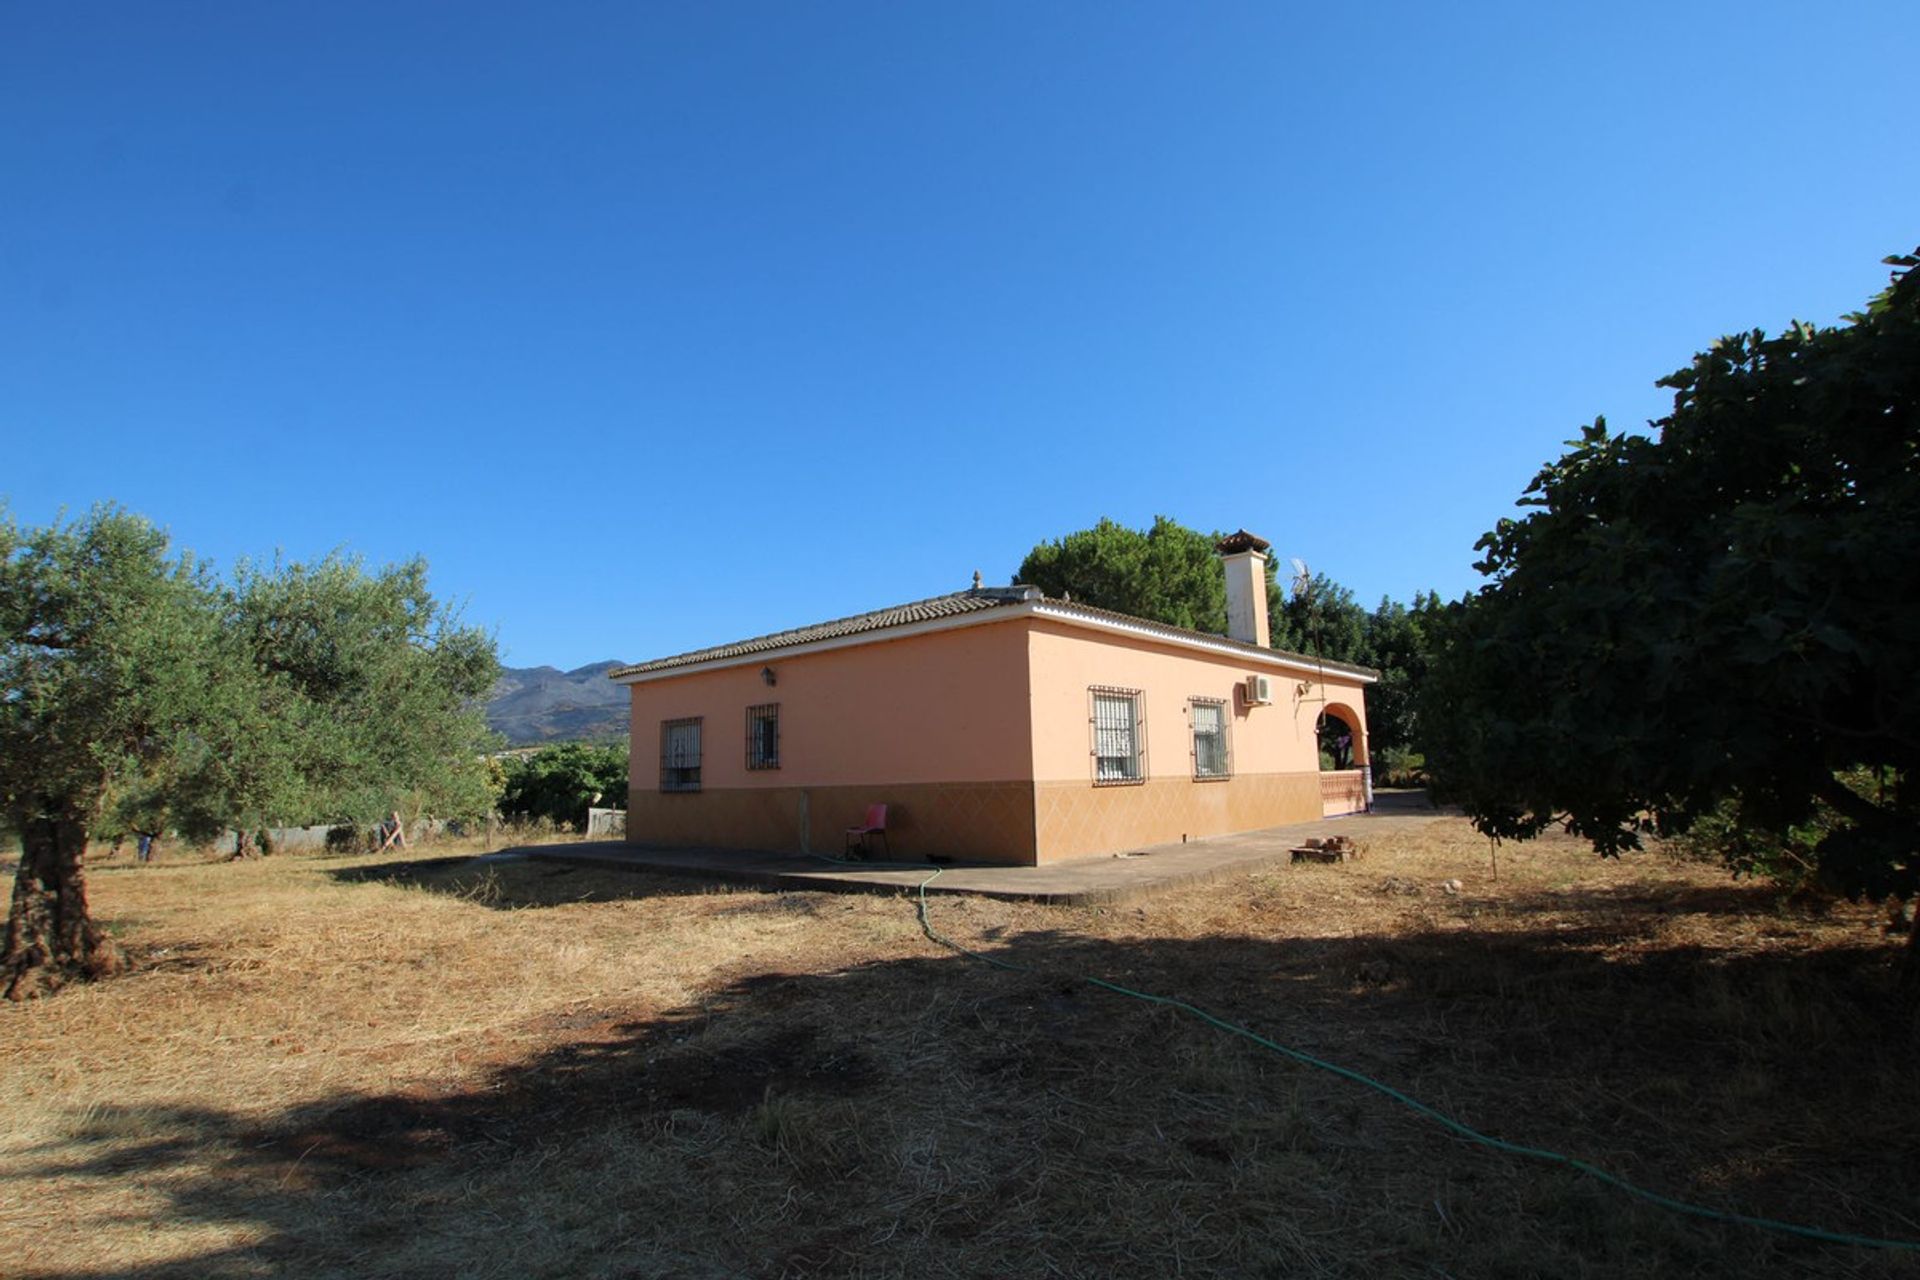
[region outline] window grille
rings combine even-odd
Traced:
[[[1139,691],[1095,688],[1091,690],[1094,775],[1095,785],[1116,785],[1144,782],[1144,732]]]
[[[747,708],[746,735],[746,767],[750,770],[778,769],[780,765],[779,740],[779,704],[765,704]]]
[[[664,792],[692,792],[701,790],[702,718],[663,721],[661,728],[661,760],[660,789]]]
[[[1197,779],[1224,779],[1231,776],[1231,764],[1224,701],[1193,699],[1190,703],[1193,746],[1193,776]]]

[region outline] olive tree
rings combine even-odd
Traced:
[[[187,557],[170,556],[165,535],[145,521],[113,507],[100,507],[78,523],[24,529],[0,512],[0,801],[22,846],[1,958],[10,997],[29,995],[71,979],[114,972],[125,958],[89,917],[82,859],[90,832],[114,790],[169,771],[190,787],[183,762],[206,757],[200,745],[206,726],[245,678],[221,632],[208,577]]]
[[[9,997],[20,998],[121,968],[125,958],[88,915],[83,859],[89,838],[111,811],[202,835],[227,825],[371,819],[409,801],[453,813],[483,811],[489,798],[481,753],[490,743],[478,706],[498,674],[493,641],[432,600],[419,560],[370,574],[347,558],[242,570],[222,583],[147,521],[108,504],[77,521],[25,528],[0,510],[0,811],[22,845],[0,965]]]

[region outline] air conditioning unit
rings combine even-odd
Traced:
[[[1273,701],[1271,682],[1267,675],[1248,675],[1244,682],[1244,695],[1246,703],[1250,705],[1270,705]]]

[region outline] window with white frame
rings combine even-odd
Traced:
[[[692,718],[663,721],[661,727],[660,790],[664,792],[693,792],[701,790],[702,719]]]
[[[1145,778],[1144,759],[1144,726],[1139,691],[1096,687],[1091,689],[1094,774],[1095,785],[1117,785],[1143,782]]]
[[[750,770],[767,770],[780,768],[779,739],[779,704],[764,704],[747,708],[746,742],[747,752],[746,766]]]
[[[1222,700],[1196,699],[1189,700],[1193,749],[1193,777],[1198,780],[1226,779],[1232,775],[1225,704]]]

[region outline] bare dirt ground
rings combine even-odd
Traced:
[[[1000,971],[927,942],[906,897],[759,893],[549,864],[281,856],[253,863],[106,865],[93,873],[94,906],[139,962],[135,975],[0,1011],[0,1273],[10,1277],[865,1276],[1887,1276],[1920,1274],[1920,1256],[1819,1244],[1662,1212],[1577,1174],[1475,1148],[1359,1086],[1280,1058],[1192,1019],[1077,982],[1082,973],[1189,1000],[1272,1038],[1365,1072],[1502,1138],[1575,1154],[1671,1196],[1835,1230],[1920,1239],[1920,1071],[1889,996],[1897,948],[1867,907],[1801,901],[1654,853],[1607,864],[1567,839],[1501,848],[1496,881],[1487,844],[1454,818],[1377,838],[1356,863],[1275,870],[1108,909],[934,899],[935,925],[967,945],[1039,972]]]

